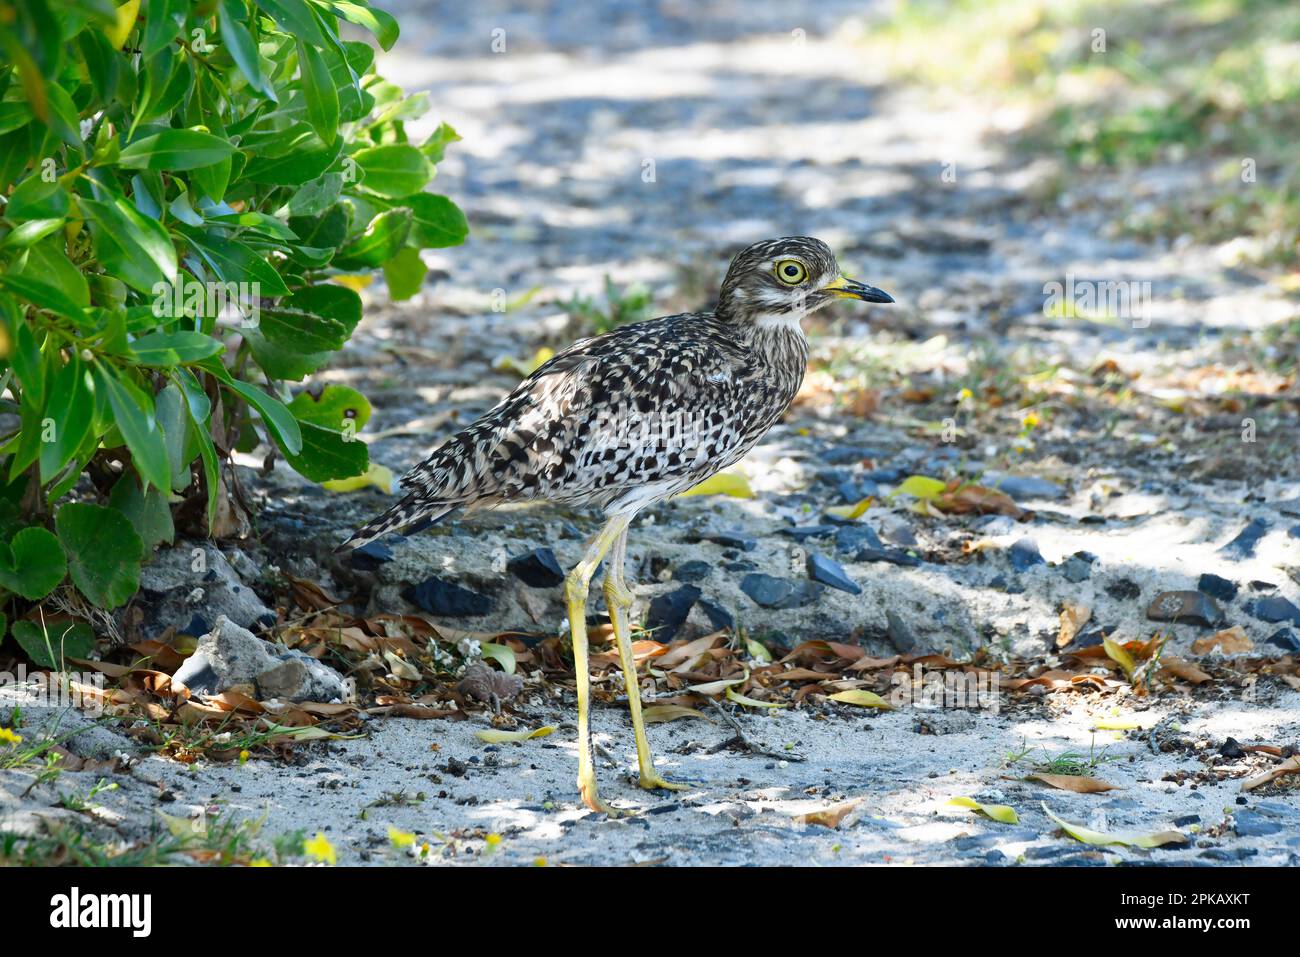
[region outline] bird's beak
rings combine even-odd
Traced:
[[[889,294],[875,287],[867,285],[840,275],[836,279],[824,286],[823,290],[839,298],[855,299],[867,302],[880,303],[891,303],[895,301]]]

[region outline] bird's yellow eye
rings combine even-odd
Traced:
[[[802,262],[792,259],[778,261],[775,266],[775,273],[778,279],[783,283],[790,286],[798,285],[808,279],[808,271]]]

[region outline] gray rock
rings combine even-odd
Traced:
[[[917,646],[917,639],[905,621],[891,609],[886,609],[887,627],[887,636],[895,649],[904,654],[912,652]]]
[[[1092,566],[1097,560],[1095,555],[1082,551],[1074,554],[1062,564],[1062,573],[1066,580],[1072,583],[1080,583],[1091,578]]]
[[[650,603],[646,620],[646,628],[652,631],[656,641],[666,642],[672,640],[689,615],[692,608],[701,596],[700,588],[691,584],[686,584],[672,591],[656,596]]]
[[[1224,622],[1224,613],[1215,601],[1207,595],[1196,591],[1166,591],[1156,596],[1148,607],[1146,614],[1149,620],[1198,625],[1202,627],[1214,627]]]
[[[328,702],[344,700],[347,692],[343,677],[332,668],[300,651],[269,644],[224,616],[219,616],[212,630],[200,638],[197,648],[180,666],[173,678],[197,694],[217,694],[236,686],[252,686],[259,699],[277,699],[290,702],[309,701]]]
[[[806,565],[807,573],[812,580],[854,595],[861,594],[862,590],[858,584],[851,579],[840,564],[829,558],[818,554],[811,553],[807,556]]]
[[[1235,833],[1240,837],[1266,836],[1277,833],[1283,830],[1283,825],[1252,811],[1243,809],[1234,812],[1233,817]]]
[[[564,583],[565,575],[552,549],[548,547],[539,547],[509,559],[506,567],[513,575],[527,586],[537,588],[554,588]]]
[[[1041,478],[1026,476],[1015,476],[997,472],[986,472],[982,478],[982,484],[1003,492],[1017,501],[1027,499],[1059,499],[1066,495],[1066,489],[1053,482]]]
[[[1278,630],[1266,639],[1267,643],[1275,646],[1288,653],[1295,653],[1300,652],[1300,638],[1290,629],[1284,628]]]
[[[873,528],[868,525],[860,523],[855,523],[840,528],[835,531],[835,543],[837,552],[843,553],[854,552],[864,547],[874,549],[883,549],[885,546]]]
[[[1245,559],[1253,556],[1259,541],[1266,535],[1270,527],[1270,523],[1266,519],[1256,518],[1249,523],[1241,532],[1219,550],[1220,553],[1236,559]]]
[[[672,579],[684,583],[695,583],[703,580],[711,575],[714,566],[704,560],[691,560],[681,564],[674,569]]]
[[[783,609],[800,607],[812,603],[819,596],[821,586],[812,582],[795,583],[783,578],[756,572],[745,575],[740,584],[741,590],[757,604],[765,608]]]
[[[1287,599],[1280,596],[1269,596],[1261,598],[1254,599],[1246,603],[1245,609],[1252,617],[1270,623],[1289,622],[1300,627],[1300,608]]]
[[[222,551],[209,544],[197,545],[179,544],[173,548],[158,551],[152,562],[141,569],[141,590],[137,603],[145,613],[140,627],[146,637],[154,638],[171,626],[184,633],[200,610],[203,623],[210,623],[223,615],[241,628],[254,629],[274,624],[275,615],[240,577]]]
[[[1019,572],[1023,572],[1035,566],[1042,565],[1046,563],[1041,554],[1035,541],[1031,538],[1026,537],[1018,540],[1009,549],[1008,556],[1012,567]]]
[[[407,601],[434,615],[450,617],[483,616],[491,612],[493,603],[490,598],[449,580],[436,576],[431,576],[422,582],[407,587],[401,594]]]
[[[1206,573],[1201,575],[1198,581],[1198,590],[1216,599],[1226,602],[1232,602],[1236,597],[1239,588],[1235,582],[1217,575]]]

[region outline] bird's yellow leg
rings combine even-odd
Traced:
[[[625,525],[612,550],[604,585],[604,593],[619,652],[637,748],[640,786],[645,789],[665,788],[675,790],[685,789],[688,785],[667,781],[655,769],[642,714],[640,693],[630,634],[629,611],[635,598],[624,577],[627,530]]]
[[[578,702],[578,730],[579,770],[577,782],[584,803],[592,810],[612,815],[629,814],[604,803],[598,796],[596,777],[592,760],[589,729],[590,685],[588,646],[586,623],[586,603],[591,579],[603,558],[627,528],[629,519],[625,517],[614,517],[592,541],[582,559],[567,576],[565,586],[575,667]]]

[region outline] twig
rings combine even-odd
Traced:
[[[793,752],[779,753],[770,750],[764,745],[756,744],[747,737],[738,722],[714,699],[709,699],[711,703],[734,732],[733,736],[708,749],[706,753],[716,753],[730,747],[735,747],[757,756],[764,756],[780,760],[800,762],[805,760],[804,756]]]

